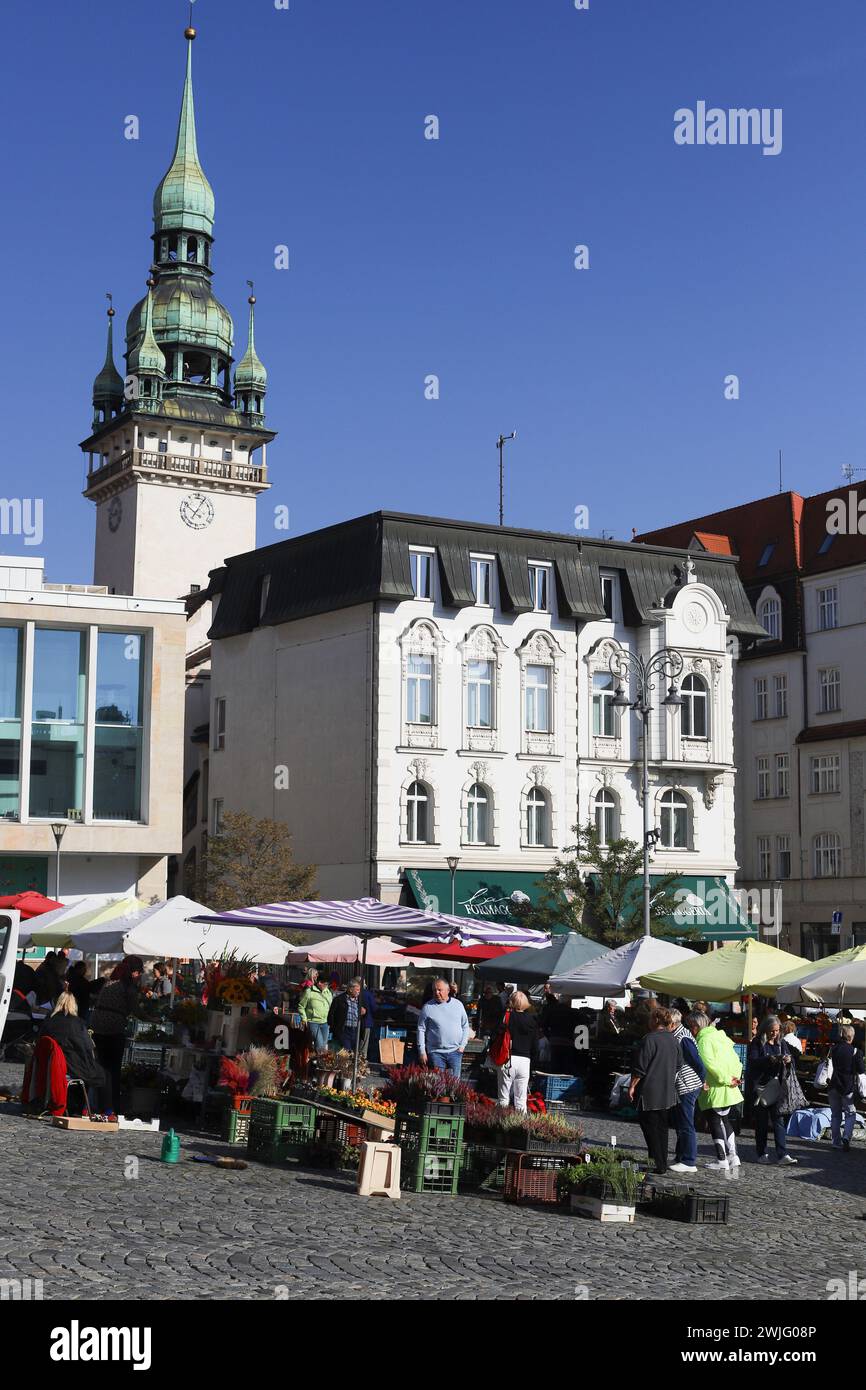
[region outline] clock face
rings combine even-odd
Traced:
[[[108,504],[108,522],[111,532],[116,532],[122,520],[122,502],[120,496],[114,496]]]
[[[181,502],[180,507],[181,520],[191,529],[203,529],[210,525],[214,516],[214,510],[213,505],[209,498],[200,492],[193,492]]]

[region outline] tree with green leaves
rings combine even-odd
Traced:
[[[537,903],[525,905],[520,912],[521,925],[551,931],[565,927],[612,948],[633,940],[643,933],[642,848],[637,842],[626,838],[615,839],[605,846],[601,846],[595,825],[591,823],[583,827],[573,826],[576,844],[567,848],[541,880],[543,888]],[[677,872],[653,877],[650,904],[650,925],[653,936],[684,938],[695,934],[692,928],[669,925],[668,921],[677,905],[675,893],[680,878]]]
[[[220,833],[208,839],[201,894],[205,905],[215,911],[222,912],[258,904],[285,901],[308,900],[317,896],[315,889],[316,865],[295,864],[291,846],[291,834],[284,823],[269,819],[257,819],[248,813],[230,811],[224,815]],[[303,932],[271,928],[273,934],[297,944],[306,938]]]

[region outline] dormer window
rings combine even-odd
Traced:
[[[776,542],[774,541],[765,545],[757,566],[759,569],[765,567],[771,559],[776,547]]]
[[[529,574],[530,594],[532,599],[534,611],[539,612],[550,612],[550,568],[547,564],[529,563]]]
[[[410,567],[412,585],[415,599],[432,600],[432,570],[433,552],[411,550],[410,555]]]

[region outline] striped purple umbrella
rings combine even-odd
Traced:
[[[384,904],[372,897],[353,900],[305,901],[265,904],[192,919],[224,924],[290,928],[294,930],[329,931],[338,930],[361,936],[387,935],[408,941],[456,942],[462,945],[482,944],[540,948],[549,945],[549,937],[544,932],[489,920],[479,921],[393,904]]]

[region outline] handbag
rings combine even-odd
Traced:
[[[798,1110],[807,1108],[807,1102],[792,1063],[786,1070],[782,1084],[782,1094],[778,1106],[780,1115],[790,1115]]]
[[[855,1079],[857,1094],[859,1099],[866,1099],[866,1072],[855,1075]]]
[[[495,1066],[507,1066],[511,1058],[512,1041],[509,1026],[510,1011],[506,1011],[501,1024],[490,1043],[489,1052],[489,1057]]]
[[[829,1055],[820,1062],[815,1074],[814,1085],[819,1088],[826,1088],[832,1077],[833,1071],[832,1060]]]
[[[776,1076],[756,1088],[755,1104],[770,1107],[778,1103],[783,1093],[783,1086]]]

